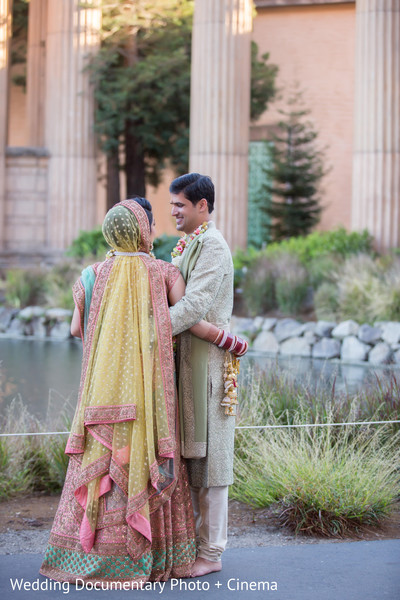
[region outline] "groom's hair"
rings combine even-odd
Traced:
[[[215,193],[214,189],[214,185],[210,177],[202,175],[198,173],[190,173],[181,176],[173,180],[169,189],[170,193],[175,194],[183,193],[185,198],[192,202],[195,206],[201,199],[206,198],[209,213],[212,213],[214,209],[214,197]]]

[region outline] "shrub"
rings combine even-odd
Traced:
[[[110,248],[106,242],[102,233],[101,225],[89,231],[81,231],[76,239],[72,243],[67,252],[68,255],[75,258],[80,259],[91,257],[93,259],[100,258],[101,261]]]
[[[273,262],[261,254],[257,259],[252,262],[251,266],[246,269],[243,281],[243,298],[248,312],[252,315],[262,314],[276,306],[275,293],[275,279]]]
[[[336,284],[328,282],[323,282],[314,294],[314,303],[316,315],[319,320],[336,321],[338,316],[339,303],[338,296],[338,292]]]
[[[50,306],[73,310],[74,304],[71,288],[80,275],[82,269],[82,265],[74,261],[68,260],[64,260],[54,266],[48,274],[47,283],[46,303]]]
[[[156,257],[167,262],[171,262],[171,253],[176,244],[180,237],[174,236],[169,236],[164,234],[154,240],[153,247],[153,251]]]
[[[6,272],[5,291],[5,298],[8,304],[16,308],[22,308],[32,304],[39,304],[44,302],[47,286],[47,280],[46,282],[47,273],[40,269],[26,270],[28,269],[11,269]]]
[[[314,232],[304,237],[294,237],[278,243],[269,244],[265,252],[269,255],[283,251],[292,253],[297,255],[300,260],[306,267],[311,259],[324,255],[331,254],[347,257],[353,254],[364,253],[369,254],[373,254],[373,238],[366,229],[362,233],[356,232],[348,232],[343,228],[339,228],[335,230],[324,232]]]
[[[279,253],[273,261],[275,277],[276,300],[279,308],[282,312],[292,314],[300,312],[306,298],[308,289],[308,275],[306,270],[302,265],[296,256],[286,253]]]
[[[353,399],[346,397],[339,404],[339,411],[331,402],[332,398],[327,391],[321,394],[296,383],[289,383],[275,374],[264,379],[253,375],[250,387],[241,404],[239,425],[269,424],[276,427],[269,430],[238,430],[235,443],[235,481],[230,494],[255,506],[267,506],[274,502],[278,503],[281,522],[297,532],[330,536],[341,536],[367,525],[376,525],[389,515],[400,489],[398,468],[400,431],[380,426],[373,428],[367,425],[359,426],[278,428],[288,422],[295,424],[344,422],[374,416],[384,393],[390,392],[390,386],[375,386]],[[399,413],[398,399],[394,410],[388,408],[392,419]],[[281,411],[288,397],[289,401],[288,412]],[[393,382],[391,396],[396,395],[398,388]],[[365,403],[365,393],[371,402],[370,406]],[[368,409],[375,410],[371,416]]]

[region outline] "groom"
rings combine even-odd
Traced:
[[[209,218],[214,209],[214,186],[210,178],[196,173],[189,173],[174,180],[170,185],[171,201],[171,215],[176,218],[176,229],[185,235],[173,253],[173,263],[179,267],[186,282],[185,297],[170,309],[173,335],[181,334],[178,346],[179,395],[180,401],[183,455],[187,460],[197,532],[199,539],[198,557],[192,570],[192,576],[197,577],[222,569],[221,556],[227,542],[228,486],[233,483],[233,462],[235,417],[226,415],[221,403],[224,397],[224,371],[225,349],[232,349],[233,337],[222,339],[219,347],[193,337],[187,330],[203,318],[222,329],[228,329],[233,307],[233,264],[230,250],[222,235]]]

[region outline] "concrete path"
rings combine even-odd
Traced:
[[[64,584],[64,589],[53,589],[56,583],[37,575],[43,556],[34,554],[3,555],[0,562],[0,600],[17,600],[21,598],[33,600],[49,600],[72,597],[81,600],[101,598],[115,600],[133,598],[142,600],[186,598],[190,600],[256,600],[260,599],[287,600],[400,600],[400,540],[385,540],[381,541],[247,548],[235,548],[225,551],[223,572],[192,580],[169,580],[161,590],[160,584],[152,584],[152,590],[135,591],[111,590],[107,592],[77,588]],[[26,589],[21,591],[13,590],[11,583],[23,579]]]

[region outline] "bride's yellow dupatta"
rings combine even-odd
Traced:
[[[127,497],[126,518],[128,526],[127,550],[135,561],[151,543],[150,513],[171,496],[176,482],[175,459],[179,460],[175,434],[176,403],[175,399],[171,329],[164,281],[157,261],[149,256],[150,228],[146,213],[136,201],[128,200],[116,205],[107,213],[103,226],[104,237],[113,249],[112,256],[95,268],[96,274],[84,338],[84,353],[79,400],[66,452],[81,455],[81,472],[74,494],[83,511],[80,532],[81,547],[87,552],[92,548],[98,523],[99,499],[110,490],[114,482]],[[84,327],[85,289],[81,279],[74,287],[75,301],[80,310],[82,327]]]

